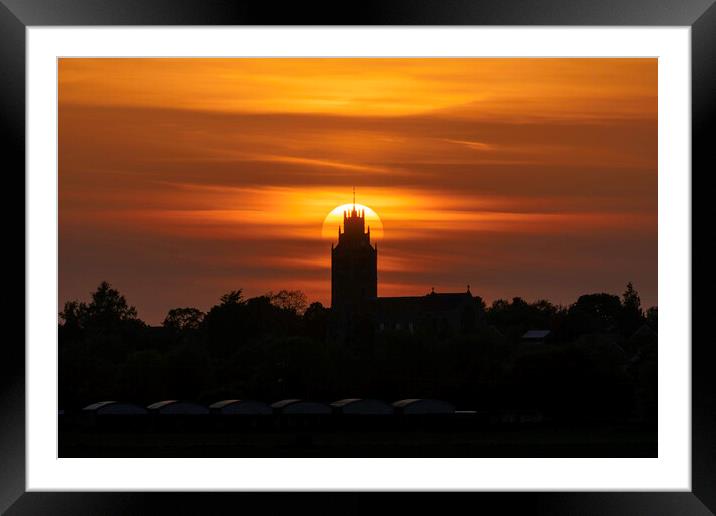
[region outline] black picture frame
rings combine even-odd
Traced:
[[[476,493],[460,496],[463,502],[487,511],[560,514],[711,514],[716,512],[716,388],[713,372],[714,340],[700,333],[711,307],[703,294],[713,284],[714,272],[707,254],[713,235],[714,204],[696,200],[707,192],[706,181],[714,162],[713,145],[709,138],[716,124],[716,7],[713,0],[379,0],[339,2],[286,2],[219,0],[0,0],[0,114],[6,193],[24,191],[25,141],[25,30],[27,26],[140,25],[530,25],[686,26],[691,27],[692,117],[692,342],[671,342],[667,345],[692,346],[692,492],[538,493]],[[272,511],[284,503],[293,510],[303,503],[349,512],[370,510],[376,494],[330,494],[338,500],[314,499],[318,494],[270,495],[230,493],[25,493],[25,352],[24,333],[3,342],[0,372],[0,508],[8,514],[75,514],[204,513],[224,507],[226,512],[239,510],[237,498],[271,504]],[[5,201],[6,232],[13,229],[23,233],[23,252],[6,245],[6,271],[25,269],[24,225],[16,223],[19,207]],[[5,299],[12,299],[12,306],[6,306],[6,324],[19,326],[24,303],[6,293]],[[424,510],[438,502],[415,493],[410,500]]]

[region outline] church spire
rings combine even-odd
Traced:
[[[355,186],[353,186],[353,206],[351,214],[352,217],[356,217],[357,215],[357,213],[355,203]]]

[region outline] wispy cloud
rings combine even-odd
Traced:
[[[354,185],[360,202],[377,211],[385,231],[379,252],[380,295],[419,294],[434,286],[439,290],[471,288],[486,298],[519,295],[551,298],[560,302],[591,289],[618,289],[627,281],[635,281],[645,303],[656,303],[657,167],[657,61],[649,59],[61,59],[59,69],[60,301],[85,296],[101,279],[116,282],[149,322],[158,322],[171,306],[194,304],[205,309],[227,289],[243,287],[252,295],[282,288],[303,288],[311,299],[329,302],[330,241],[322,239],[322,221],[335,206],[348,202]]]

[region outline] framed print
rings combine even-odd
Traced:
[[[695,297],[711,277],[693,282],[693,271],[709,270],[693,248],[710,216],[693,198],[712,155],[706,134],[713,124],[715,7],[707,2],[598,4],[588,2],[426,3],[387,2],[360,4],[350,16],[320,3],[283,8],[250,2],[2,2],[5,152],[25,174],[25,339],[8,339],[3,378],[3,507],[10,514],[57,512],[114,514],[198,509],[216,498],[232,505],[239,491],[470,491],[474,502],[512,512],[658,514],[707,514],[714,509],[713,385],[709,339],[696,335],[708,303]],[[371,495],[353,493],[327,503],[372,503]],[[296,495],[271,500],[294,507]]]

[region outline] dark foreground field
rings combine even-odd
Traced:
[[[657,431],[633,425],[607,426],[572,426],[545,424],[536,426],[458,430],[442,430],[438,428],[367,429],[360,431],[347,429],[259,430],[164,430],[114,432],[105,430],[73,428],[60,430],[59,439],[59,457],[66,457],[657,457]]]

